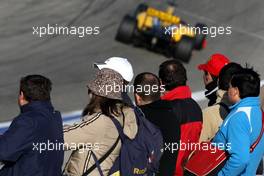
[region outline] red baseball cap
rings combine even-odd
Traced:
[[[214,76],[218,77],[220,72],[223,67],[229,63],[230,63],[230,61],[227,57],[222,54],[216,53],[217,54],[213,54],[208,61],[204,64],[202,64],[198,65],[198,69],[201,70],[206,71],[213,75]]]

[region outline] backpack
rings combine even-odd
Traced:
[[[133,140],[129,139],[124,133],[122,128],[119,122],[115,118],[111,118],[116,126],[118,130],[122,143],[120,154],[114,163],[114,164],[110,171],[110,175],[118,171],[119,171],[121,176],[138,176],[153,175],[158,172],[159,166],[159,161],[162,155],[161,149],[163,148],[163,138],[160,130],[150,122],[146,119],[142,111],[138,107],[134,107],[135,114],[137,119],[138,128],[138,132],[136,136]]]
[[[123,133],[123,128],[117,119],[112,116],[111,119],[115,125],[117,129],[119,134],[119,139],[120,137],[122,143],[120,153],[109,172],[109,175],[130,176],[139,176],[154,175],[158,172],[159,166],[159,161],[162,155],[161,151],[163,147],[163,138],[160,130],[154,125],[146,119],[142,111],[138,107],[134,107],[134,110],[137,122],[138,127],[138,131],[135,138],[131,140]],[[95,161],[93,168],[97,168],[101,176],[103,176],[101,171],[100,164],[108,157],[103,156],[99,161],[93,153],[92,155]],[[115,148],[116,144],[114,144],[107,153],[109,157],[109,155]],[[83,176],[88,175],[91,171],[88,173],[86,172]]]
[[[224,104],[226,103],[220,102],[216,104],[220,105],[220,107],[223,107],[227,113],[230,113],[230,109],[229,109],[228,105]]]

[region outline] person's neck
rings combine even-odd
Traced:
[[[153,101],[140,101],[142,102],[138,103],[138,106],[142,106],[150,104],[154,102],[155,101],[157,101],[155,100]]]
[[[218,87],[217,82],[217,80],[213,80],[213,81],[209,83],[206,85],[205,86],[206,90],[208,91],[212,91],[216,88]]]

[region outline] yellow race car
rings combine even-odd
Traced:
[[[202,50],[206,45],[206,34],[203,34],[202,31],[207,25],[199,23],[194,27],[188,25],[177,16],[173,15],[174,9],[172,6],[167,9],[167,11],[163,11],[150,7],[145,4],[139,4],[133,15],[126,15],[123,19],[119,27],[118,31],[116,35],[116,40],[128,44],[132,43],[136,46],[142,46],[147,48],[164,54],[167,56],[171,56],[175,58],[180,59],[185,62],[189,61],[191,57],[193,49]]]

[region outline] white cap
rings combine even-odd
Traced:
[[[111,69],[119,73],[123,78],[125,80],[129,82],[132,81],[134,75],[132,66],[129,61],[125,58],[117,57],[112,57],[108,59],[103,63],[95,63],[94,65],[100,69],[106,68]]]

